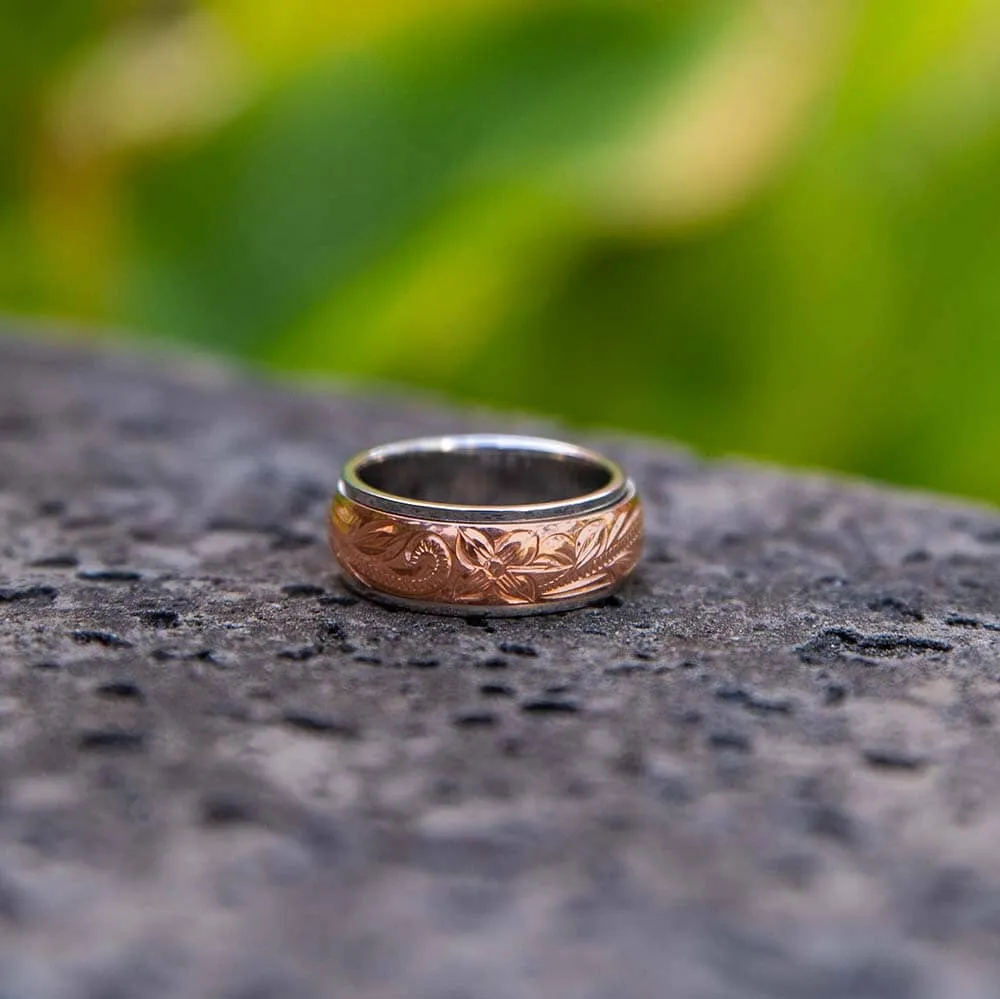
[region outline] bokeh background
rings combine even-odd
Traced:
[[[683,439],[708,452],[740,452],[1000,500],[1000,4],[995,0],[364,0],[173,0],[0,0],[0,311],[71,321],[81,337],[108,327],[185,341],[269,367],[426,387],[456,398],[555,414],[580,425],[614,426]]]

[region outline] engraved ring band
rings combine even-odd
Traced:
[[[623,583],[640,559],[643,537],[642,508],[633,483],[616,463],[593,451],[559,441],[514,435],[472,434],[417,439],[375,447],[345,463],[330,510],[329,537],[348,587],[381,602],[434,613],[475,615],[526,614],[572,609],[607,597]]]

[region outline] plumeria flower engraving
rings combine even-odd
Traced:
[[[553,535],[540,540],[538,533],[523,529],[500,533],[493,538],[477,528],[463,527],[457,533],[455,551],[459,563],[466,571],[461,574],[456,586],[456,598],[465,601],[481,601],[493,597],[508,603],[534,603],[538,601],[537,575],[563,571],[573,563],[572,542],[565,534]]]

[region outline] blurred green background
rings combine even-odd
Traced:
[[[280,1],[0,0],[0,310],[72,321],[82,330],[116,327],[191,342],[271,367],[399,382],[473,400],[679,438],[710,452],[740,452],[1000,500],[1000,4],[995,0],[659,0],[286,0]]]

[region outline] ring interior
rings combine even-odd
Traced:
[[[360,465],[356,470],[357,479],[371,488],[412,501],[467,506],[505,506],[568,501],[597,491],[608,485],[612,478],[611,470],[583,456],[550,454],[512,449],[485,449],[474,451],[423,452],[390,455]]]

